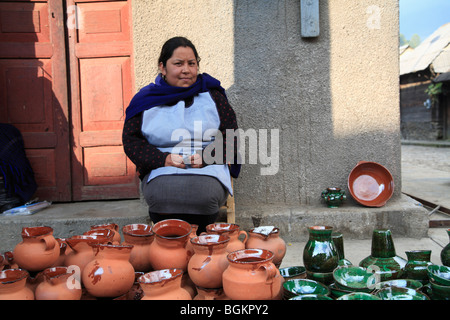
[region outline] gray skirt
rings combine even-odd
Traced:
[[[147,183],[148,175],[144,177],[142,184],[143,195],[149,207],[149,212],[164,214],[186,214],[209,215],[218,213],[221,206],[225,204],[228,196],[228,192],[224,186],[215,178],[210,176],[196,175],[167,175],[159,176]]]

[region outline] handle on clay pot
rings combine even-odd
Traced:
[[[55,249],[54,248],[57,243],[56,239],[53,237],[44,237],[42,240],[45,242],[46,246],[46,251],[51,250]]]
[[[277,275],[277,269],[273,263],[264,263],[258,268],[260,269],[264,269],[266,273],[267,277],[266,280],[266,284],[270,284],[273,282],[273,278]]]
[[[247,232],[245,230],[241,230],[241,232],[240,230],[238,236],[239,238],[242,234],[244,235],[244,239],[240,241],[244,242],[242,243],[245,244],[247,242],[248,236]]]

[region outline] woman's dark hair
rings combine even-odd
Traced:
[[[195,47],[191,41],[184,37],[173,37],[165,42],[161,50],[161,52],[160,56],[158,60],[158,65],[162,62],[164,67],[166,67],[167,60],[171,58],[175,49],[179,47],[190,47],[193,51],[196,58],[198,64],[200,62],[200,58]]]

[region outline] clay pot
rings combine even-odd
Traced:
[[[246,231],[240,230],[240,226],[236,224],[228,223],[214,223],[206,226],[207,233],[212,234],[223,234],[227,235],[230,239],[229,244],[228,242],[227,250],[229,253],[235,251],[245,249],[247,240],[248,240],[248,235]],[[241,236],[243,236],[243,240],[240,240]]]
[[[139,277],[138,281],[143,291],[143,296],[141,300],[192,300],[191,296],[188,291],[181,287],[182,276],[184,272],[180,269],[164,269],[147,273],[140,277]]]
[[[199,226],[195,224],[191,224],[191,232],[189,236],[189,240],[187,242],[187,250],[191,252],[194,252],[194,250],[190,241],[190,239],[197,237],[197,233],[198,229]]]
[[[129,245],[97,244],[90,244],[95,253],[95,257],[85,267],[81,275],[82,282],[88,293],[96,297],[103,297],[111,298],[120,296],[128,292],[131,288],[135,280],[135,270],[129,261],[131,252],[133,246]]]
[[[76,274],[69,272],[67,267],[54,267],[43,270],[44,279],[37,287],[35,291],[35,300],[81,300],[82,291],[80,282],[77,278]]]
[[[34,294],[31,289],[26,286],[26,282],[29,275],[27,271],[20,269],[6,269],[0,272],[0,300],[34,300]]]
[[[274,253],[273,263],[279,268],[286,253],[286,243],[279,235],[280,232],[278,228],[274,228],[270,231],[269,229],[268,233],[264,233],[265,228],[264,227],[249,229],[248,235],[249,237],[246,246],[247,249],[251,248],[255,248],[266,249]]]
[[[108,243],[111,241],[113,234],[111,231],[107,231],[104,235],[79,235],[66,239],[67,243],[71,249],[70,253],[66,254],[65,261],[65,266],[77,265],[80,269],[81,274],[87,263],[94,259],[94,252],[91,246],[93,244]]]
[[[110,230],[113,232],[113,236],[112,243],[115,244],[120,244],[122,240],[121,237],[119,230],[119,226],[117,224],[113,223],[111,223],[107,224],[93,225],[90,230],[98,230],[105,229]]]
[[[18,269],[19,267],[15,261],[14,260],[13,252],[9,251],[5,252],[4,251],[3,258],[4,258],[3,263],[3,269]]]
[[[136,272],[146,272],[151,271],[151,265],[149,255],[150,246],[154,239],[154,234],[151,226],[144,224],[131,224],[123,227],[122,231],[124,238],[122,245],[134,245],[130,255],[130,262],[133,266]]]
[[[191,231],[191,225],[185,221],[174,219],[168,219],[156,223],[153,227],[153,231],[155,234],[155,238],[150,246],[149,257],[153,270],[172,269],[181,269],[187,272],[187,265],[193,253],[187,245]]]
[[[53,265],[59,257],[60,249],[57,241],[53,236],[53,231],[52,227],[42,226],[36,227],[28,227],[22,229],[22,242],[16,245],[13,252],[14,260],[19,266],[21,268],[31,272],[41,271]]]
[[[210,235],[206,234],[190,239],[194,249],[194,254],[191,258],[188,264],[188,269],[189,277],[196,286],[207,288],[222,288],[222,274],[228,266],[227,254],[228,253],[226,249],[230,239],[227,235],[218,235],[214,234]]]
[[[226,295],[233,300],[277,300],[282,298],[282,277],[273,263],[273,252],[263,249],[243,249],[228,254],[229,267],[223,272],[223,288]]]
[[[223,288],[207,288],[197,287],[197,291],[198,293],[194,298],[193,300],[231,300],[225,294],[223,290]]]

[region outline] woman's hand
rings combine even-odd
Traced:
[[[184,169],[186,168],[186,166],[183,161],[183,156],[176,154],[168,154],[165,160],[165,166],[171,166]]]
[[[192,168],[202,168],[204,166],[201,155],[197,153],[191,156],[190,157],[190,163]]]
[[[170,154],[166,157],[165,162],[165,166],[171,166],[184,169],[186,168],[186,164],[190,165],[191,168],[202,168],[204,165],[200,154],[195,154],[188,157],[187,156],[187,160],[185,163],[183,156],[178,154]]]

